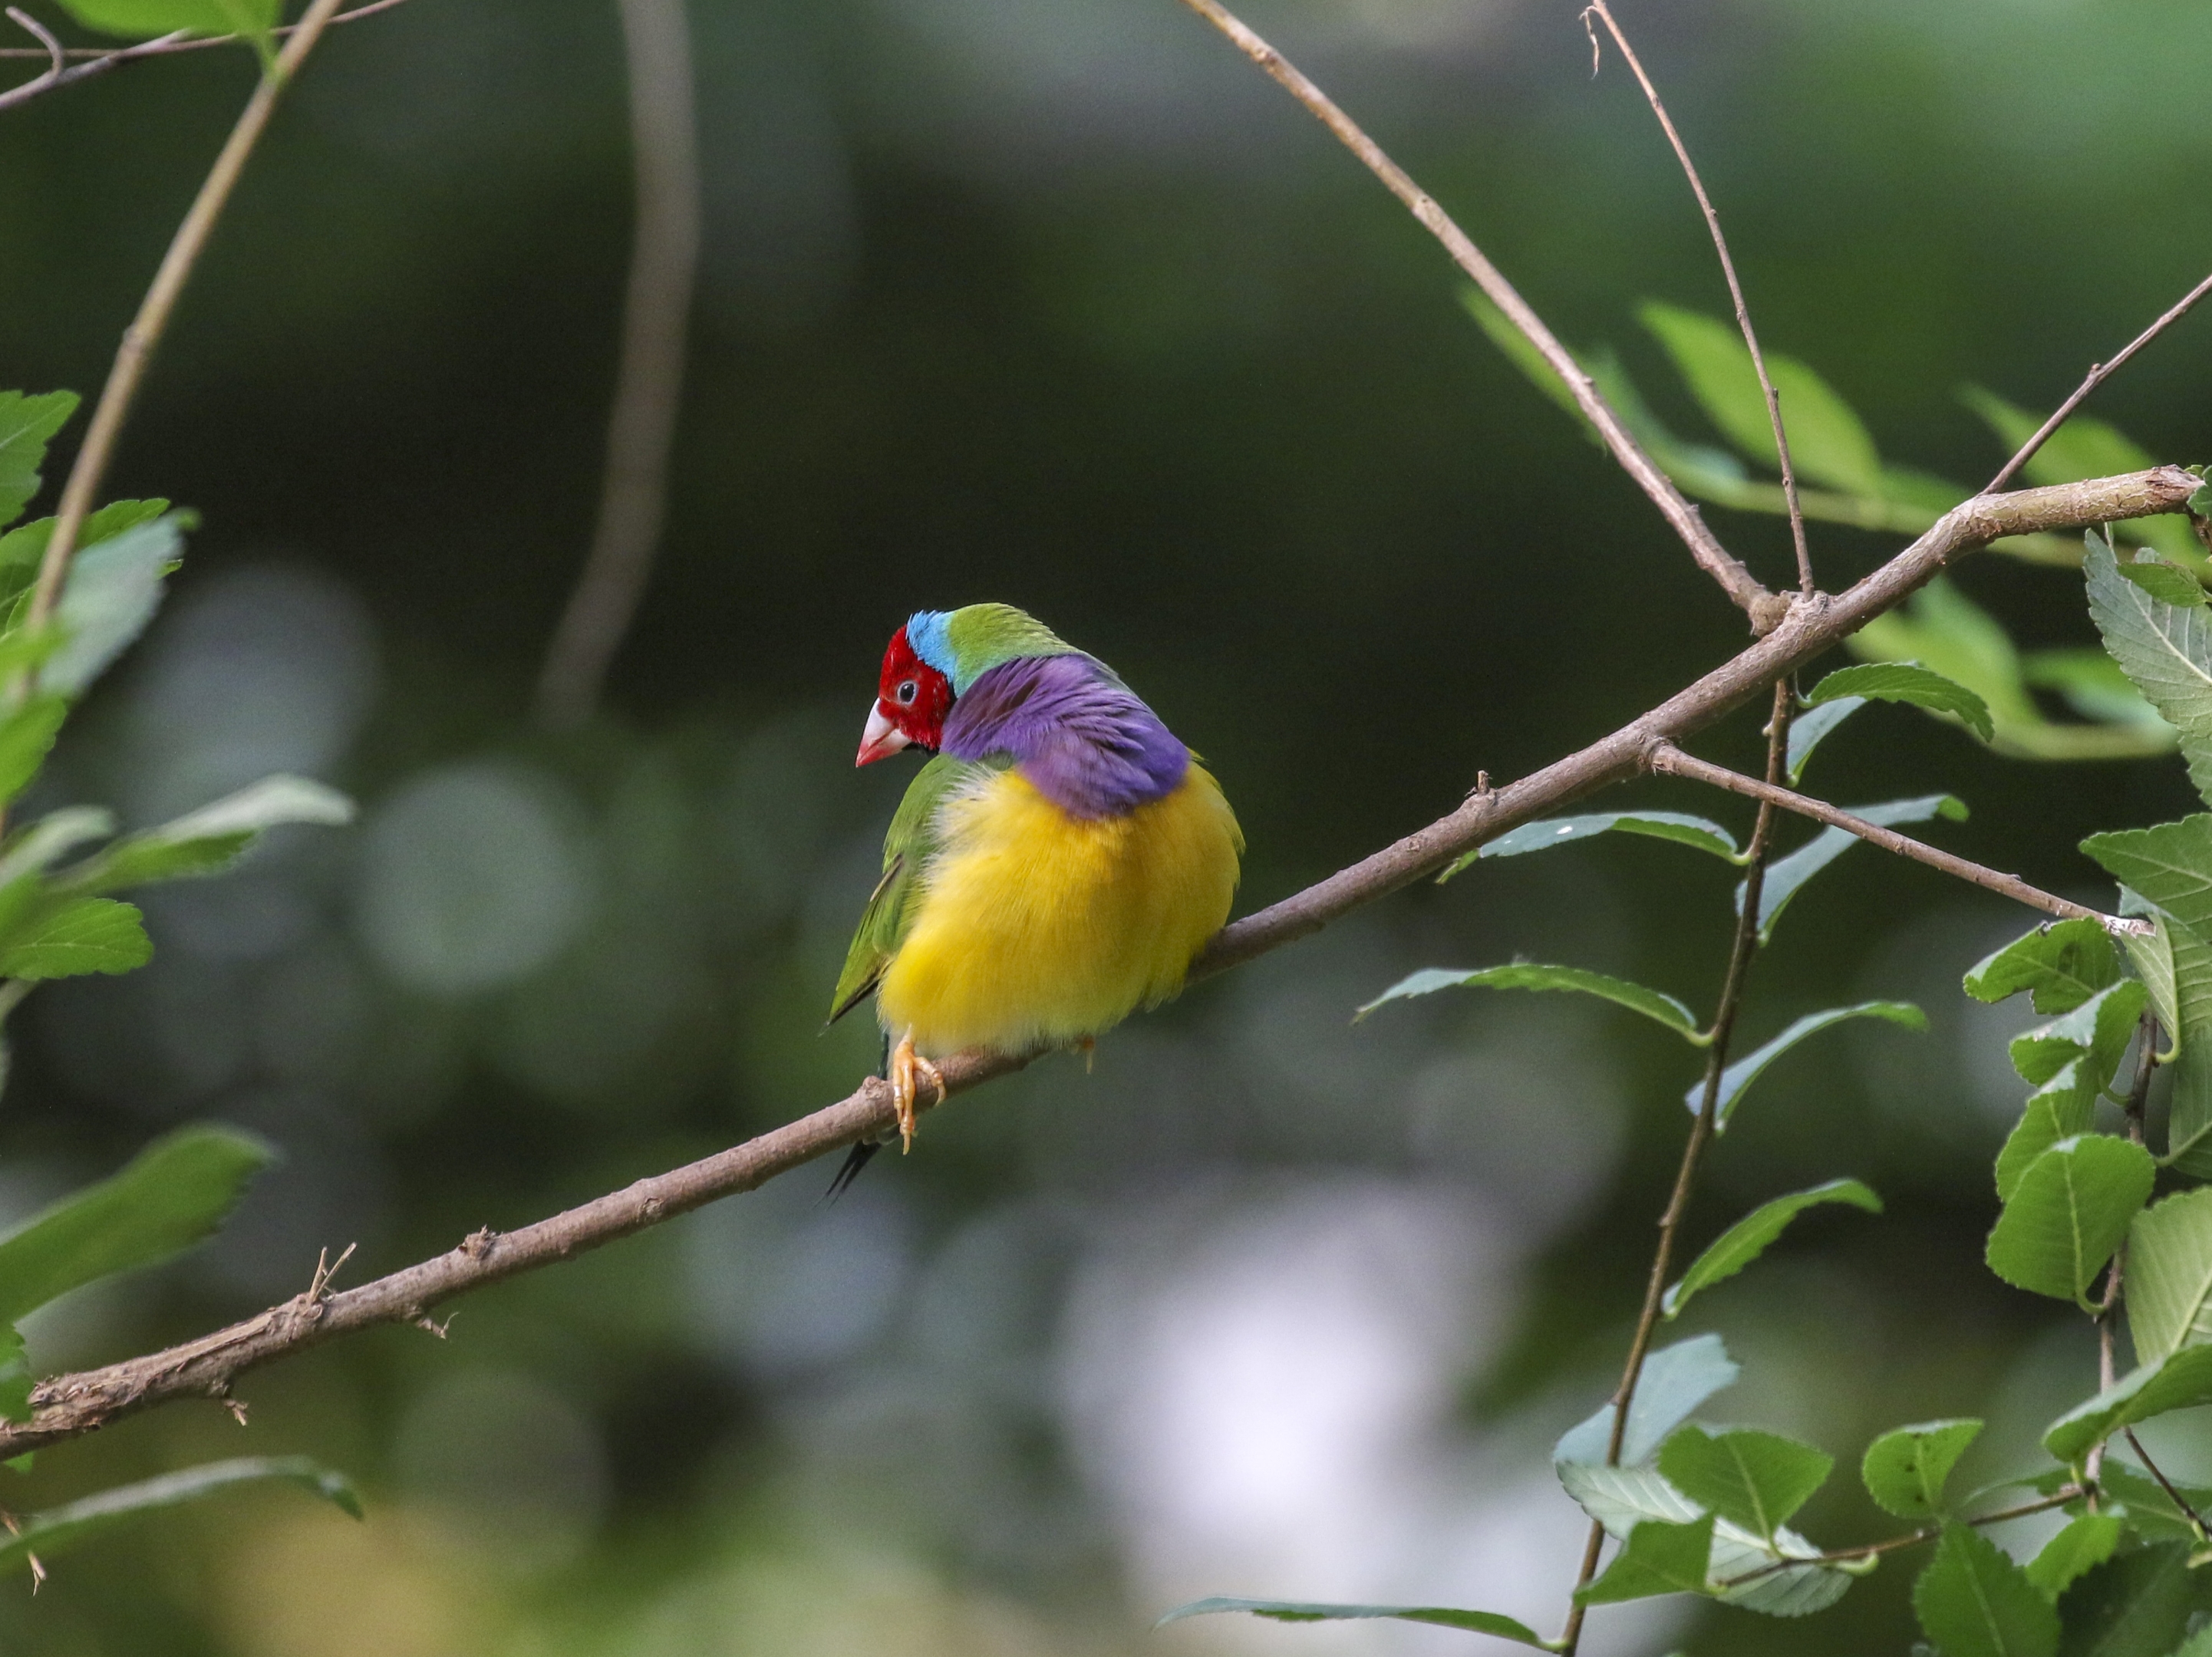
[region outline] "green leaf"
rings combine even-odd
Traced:
[[[58,519],[48,515],[0,534],[0,592],[10,595],[29,584],[43,558]],[[80,550],[160,517],[168,511],[171,502],[166,498],[114,501],[88,514],[81,528],[77,543]]]
[[[2137,583],[2124,578],[2109,546],[2094,538],[2083,561],[2090,609],[2107,650],[2141,693],[2177,732],[2197,792],[2212,800],[2212,614],[2202,603],[2181,607],[2165,602]]]
[[[2099,1483],[2103,1493],[2120,1505],[2115,1511],[2127,1531],[2144,1539],[2179,1541],[2195,1546],[2201,1540],[2195,1520],[2181,1508],[2160,1484],[2109,1453],[2101,1466]],[[2212,1506],[2212,1490],[2178,1485],[2178,1493],[2199,1513]]]
[[[2099,1089],[2094,1083],[2084,1085],[2085,1065],[2075,1059],[2029,1097],[2025,1112],[1998,1154],[1994,1171],[1999,1201],[2009,1201],[2028,1168],[2058,1142],[2088,1132],[2093,1123]]]
[[[1471,284],[1461,289],[1462,302],[1486,337],[1535,388],[1577,422],[1593,442],[1601,442],[1576,401],[1572,392],[1539,350],[1486,294]]]
[[[2172,751],[2174,734],[2161,722],[2146,725],[2136,711],[2120,723],[2087,725],[2055,722],[2045,716],[2027,689],[2022,658],[2002,628],[1944,577],[1928,582],[1903,608],[1878,617],[1845,641],[1848,648],[1862,659],[1919,662],[1978,694],[1989,707],[1995,735],[1990,746],[2001,754],[2051,762],[2142,756]]]
[[[1858,836],[1844,828],[1825,828],[1797,850],[1775,861],[1765,872],[1760,898],[1760,941],[1768,941],[1783,909],[1803,886],[1846,851],[1861,842]],[[1953,796],[1941,795],[1843,808],[1850,814],[1882,827],[1924,822],[1939,816],[1953,822],[1964,822],[1969,814],[1965,804]],[[1741,887],[1738,888],[1737,911],[1741,912]]]
[[[1771,1616],[1804,1616],[1832,1605],[1848,1588],[1853,1574],[1864,1569],[1817,1563],[1820,1549],[1793,1532],[1779,1528],[1771,1540],[1756,1536],[1724,1518],[1714,1523],[1707,1587],[1723,1603]],[[1653,1468],[1595,1466],[1569,1461],[1555,1467],[1563,1485],[1586,1513],[1617,1539],[1626,1540],[1635,1527],[1647,1521],[1681,1525],[1704,1516],[1704,1511]]]
[[[1988,1539],[1962,1525],[1946,1524],[1935,1555],[1915,1584],[1911,1599],[1922,1629],[1946,1657],[2057,1657],[2060,1630],[2057,1614],[2031,1584],[2025,1573]]]
[[[129,39],[149,39],[180,30],[203,35],[240,34],[265,36],[276,21],[279,0],[59,0],[61,5],[77,22],[100,32]]]
[[[1787,737],[1786,759],[1788,780],[1793,786],[1800,781],[1817,745],[1846,719],[1865,705],[1864,699],[1845,697],[1831,700],[1796,717],[1790,725]]]
[[[2055,1602],[2078,1577],[2112,1557],[2124,1531],[2123,1520],[2111,1514],[2084,1514],[2072,1520],[2046,1543],[2024,1570],[2032,1585],[2048,1600]]]
[[[172,513],[135,527],[80,551],[71,561],[55,614],[69,641],[40,669],[40,689],[73,697],[81,695],[143,631],[161,604],[163,580],[181,553],[181,514]]]
[[[70,851],[88,841],[112,834],[115,823],[112,814],[100,807],[70,807],[48,814],[16,832],[0,853],[0,889],[13,889],[27,876],[41,872]]]
[[[29,1420],[31,1414],[30,1399],[34,1378],[29,1365],[24,1338],[17,1327],[0,1325],[0,1417],[15,1423]]]
[[[1804,699],[1813,707],[1838,699],[1876,700],[1906,702],[1954,719],[1966,725],[1985,742],[1993,739],[1994,731],[1988,705],[1978,694],[1915,662],[1863,663],[1835,671],[1824,677]]]
[[[33,396],[15,391],[0,391],[0,526],[14,522],[38,491],[41,482],[39,470],[49,440],[66,422],[78,404],[77,395],[65,391]]]
[[[0,951],[0,977],[38,980],[89,974],[120,974],[143,965],[151,959],[152,948],[135,906],[101,897],[83,897],[50,911],[19,934],[11,936],[7,947]]]
[[[1574,1596],[1583,1605],[1614,1603],[1674,1593],[1702,1593],[1705,1591],[1708,1564],[1711,1554],[1715,1515],[1711,1513],[1681,1524],[1649,1520],[1632,1527],[1623,1547],[1603,1574]]]
[[[1883,1434],[1870,1444],[1862,1460],[1861,1477],[1869,1494],[1883,1509],[1904,1520],[1923,1520],[1947,1514],[1944,1492],[1948,1479],[1957,1461],[1985,1424],[1977,1418],[1954,1418],[1907,1425]]]
[[[2178,733],[2140,693],[2116,661],[2101,646],[2064,646],[2030,652],[2021,658],[2021,675],[2027,684],[2057,692],[2072,709],[2085,719],[2104,724],[2139,727],[2169,749],[2178,744]]]
[[[1703,850],[1730,861],[1739,861],[1739,849],[1732,835],[1721,826],[1701,817],[1665,811],[1622,811],[1542,820],[1525,824],[1460,858],[1438,879],[1448,879],[1479,859],[1525,854],[1613,831],[1673,841]]]
[[[1481,1633],[1548,1651],[1559,1648],[1515,1619],[1494,1613],[1441,1607],[1325,1604],[1214,1597],[1202,1599],[1174,1609],[1160,1618],[1155,1627],[1195,1616],[1240,1612],[1286,1623],[1387,1619],[1431,1624]]]
[[[2060,427],[2022,469],[2027,482],[2038,484],[2057,484],[2147,470],[2157,463],[2147,452],[2107,422],[2075,414]],[[2017,450],[2043,424],[2043,419],[1978,386],[1961,387],[1960,399],[1983,418],[2010,450]],[[2133,519],[2130,531],[2183,562],[2201,557],[2184,519]]]
[[[1914,1004],[1890,1001],[1871,1001],[1847,1006],[1828,1009],[1801,1017],[1765,1044],[1726,1067],[1720,1078],[1717,1126],[1724,1132],[1736,1106],[1763,1071],[1782,1055],[1814,1034],[1854,1018],[1876,1017],[1919,1031],[1926,1030],[1926,1016]],[[1685,1105],[1695,1114],[1703,1108],[1703,1083],[1694,1085],[1685,1094]]]
[[[118,1174],[64,1199],[0,1242],[0,1323],[10,1324],[64,1294],[96,1280],[160,1262],[200,1241],[220,1228],[254,1177],[276,1154],[266,1142],[234,1129],[194,1125],[153,1142]]]
[[[0,807],[13,800],[37,774],[53,744],[67,712],[67,701],[58,696],[35,696],[0,719]]]
[[[2095,1396],[2060,1417],[2045,1432],[2044,1445],[2057,1460],[2078,1466],[2092,1448],[2121,1429],[2170,1411],[2212,1402],[2212,1346],[2185,1346],[2158,1363],[2141,1365]]]
[[[2058,1605],[2063,1627],[2059,1657],[2168,1657],[2182,1638],[2195,1601],[2185,1545],[2166,1545],[2131,1550],[2088,1570]]]
[[[1680,1280],[1667,1290],[1662,1304],[1665,1318],[1674,1319],[1697,1293],[1739,1272],[1760,1255],[1804,1209],[1825,1203],[1845,1203],[1875,1214],[1883,1211],[1880,1198],[1869,1187],[1856,1180],[1840,1179],[1770,1200],[1732,1226],[1703,1252]]]
[[[1356,1011],[1355,1023],[1389,1002],[1456,986],[1548,991],[1572,991],[1595,996],[1635,1011],[1698,1043],[1699,1037],[1695,1019],[1687,1008],[1674,998],[1632,982],[1576,968],[1534,963],[1515,963],[1479,970],[1430,968],[1413,973]]]
[[[55,615],[65,641],[40,671],[39,689],[46,692],[76,697],[140,634],[159,605],[164,576],[175,567],[181,547],[179,514],[173,513],[82,550],[72,560]]]
[[[1647,1358],[1631,1406],[1621,1451],[1621,1465],[1634,1468],[1652,1458],[1662,1442],[1710,1397],[1734,1383],[1740,1373],[1717,1334],[1704,1334],[1651,1352]],[[1560,1437],[1553,1451],[1554,1463],[1604,1464],[1612,1428],[1614,1407],[1609,1402]]]
[[[2179,1011],[2179,991],[2170,920],[2133,890],[2122,886],[2119,912],[2123,916],[2148,920],[2152,930],[2147,934],[2131,932],[2119,940],[2136,974],[2145,985],[2151,1010],[2160,1025],[2166,1048],[2160,1062],[2171,1062],[2182,1041],[2183,1023]]]
[[[1753,1429],[1736,1429],[1710,1434],[1692,1423],[1679,1428],[1661,1448],[1657,1465],[1662,1475],[1692,1500],[1757,1535],[1770,1538],[1820,1488],[1833,1468],[1833,1458],[1813,1447],[1789,1438]]]
[[[2137,586],[2160,603],[2180,608],[2203,607],[2207,600],[2203,586],[2186,570],[2144,551],[2118,566],[2118,575]]]
[[[329,1501],[357,1519],[363,1515],[359,1497],[349,1479],[304,1456],[244,1458],[209,1464],[109,1490],[58,1508],[17,1519],[10,1536],[0,1537],[0,1567],[23,1565],[33,1553],[44,1560],[101,1534],[167,1510],[196,1502],[243,1485],[276,1482],[295,1484]]]
[[[2032,1292],[2079,1302],[2093,1279],[2126,1235],[2130,1225],[2151,1193],[2156,1166],[2143,1147],[2109,1135],[2083,1134],[2060,1141],[2030,1165],[2007,1201],[1987,1243],[1986,1259],[1991,1270],[2004,1281]]]
[[[105,892],[147,883],[216,872],[229,866],[264,831],[275,826],[299,823],[341,825],[352,821],[356,807],[347,797],[310,780],[280,774],[264,780],[187,815],[118,841],[87,862],[57,876],[56,886],[73,893]]]
[[[2137,1029],[2148,999],[2147,987],[2135,980],[2123,980],[2105,986],[2065,1015],[2014,1037],[2007,1048],[2014,1066],[2023,1079],[2039,1087],[2052,1081],[2069,1064],[2083,1060],[2082,1083],[2093,1091],[2108,1083]]]
[[[2180,1056],[2174,1068],[2166,1162],[2199,1177],[2212,1176],[2212,815],[2198,814],[2176,822],[2094,835],[2081,842],[2081,849],[2130,890],[2165,915],[2179,1020]]]
[[[2149,456],[2106,422],[2076,414],[2062,425],[2023,466],[2023,475],[2032,483],[2048,485],[2144,470],[2155,464]],[[2044,419],[1978,385],[1961,386],[1959,399],[1984,419],[2003,443],[2015,451],[2040,428]]]
[[[1778,470],[1771,415],[1747,349],[1733,325],[1654,300],[1639,307],[1639,317],[1668,352],[1693,394],[1719,429],[1746,454]],[[1768,353],[1767,369],[1778,396],[1797,475],[1856,495],[1880,497],[1884,492],[1882,469],[1875,444],[1854,411],[1808,367],[1795,358]]]
[[[2142,1211],[2130,1228],[2124,1300],[2137,1363],[2158,1363],[2180,1348],[2212,1343],[2212,1189],[2198,1189],[2170,1197]]]
[[[1963,988],[1972,998],[1988,1003],[2000,1002],[2023,991],[2029,991],[2034,1011],[2045,1016],[2070,1012],[2122,977],[2117,950],[2102,922],[2082,917],[2042,925],[1986,957],[1966,974]]]

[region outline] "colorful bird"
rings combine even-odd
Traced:
[[[1190,961],[1227,919],[1244,844],[1241,830],[1216,781],[1116,673],[1011,605],[988,604],[915,614],[891,638],[855,764],[864,766],[910,746],[933,751],[896,810],[884,843],[882,877],[868,902],[835,992],[832,1022],[873,992],[902,1141],[910,1150],[919,1084],[943,1092],[933,1059],[971,1047],[1008,1054],[1089,1044],[1139,1006],[1156,1005],[1180,991]]]

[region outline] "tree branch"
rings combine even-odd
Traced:
[[[1732,300],[1735,318],[1749,353],[1769,413],[1802,595],[1809,597],[1816,591],[1791,455],[1777,391],[1771,380],[1749,315],[1747,306],[1717,212],[1687,150],[1657,91],[1604,0],[1590,0],[1583,16],[1587,32],[1592,14],[1602,21],[1641,87],[1694,193],[1710,233]],[[1597,49],[1595,32],[1591,32],[1594,61]]]
[[[2179,510],[2200,480],[2177,467],[1967,501],[1888,564],[1842,594],[1794,602],[1783,625],[1722,667],[1632,723],[1523,780],[1474,796],[1439,821],[1290,898],[1225,927],[1191,967],[1193,980],[1224,971],[1314,933],[1330,921],[1437,871],[1464,852],[1605,786],[1639,775],[1653,747],[1700,730],[1829,648],[1959,556],[2002,535],[2067,528]],[[28,1423],[0,1425],[0,1457],[84,1435],[120,1417],[177,1398],[222,1394],[239,1374],[336,1336],[379,1324],[414,1322],[454,1295],[574,1256],[895,1127],[889,1085],[870,1077],[845,1099],[740,1145],[506,1235],[480,1232],[448,1253],[342,1294],[298,1297],[229,1328],[171,1350],[40,1383]],[[970,1051],[939,1061],[947,1097],[1023,1068],[1038,1054],[1007,1056]]]
[[[609,425],[599,520],[586,562],[548,650],[538,688],[538,717],[550,726],[574,725],[589,716],[599,699],[606,673],[644,592],[665,519],[669,468],[683,384],[689,319],[701,236],[699,173],[690,45],[684,0],[618,0],[626,43],[635,187],[635,228],[617,389]]]
[[[1450,217],[1323,92],[1217,0],[1182,0],[1184,3],[1225,35],[1342,142],[1439,241],[1454,261],[1543,356],[1607,446],[1687,546],[1696,561],[1750,617],[1754,633],[1765,633],[1784,614],[1783,603],[1717,541],[1698,514],[1638,443],[1584,371],[1509,282]]]
[[[1656,744],[1692,735],[1809,662],[1891,607],[1960,557],[2002,536],[2087,525],[2133,516],[2179,512],[2200,481],[2178,467],[1971,500],[1953,509],[1896,557],[1842,593],[1792,601],[1788,618],[1775,631],[1669,700],[1600,740],[1517,782],[1470,798],[1450,815],[1260,913],[1235,922],[1215,938],[1193,968],[1194,977],[1232,967],[1316,930],[1347,911],[1436,872],[1468,849],[1606,786],[1626,780],[1644,768]]]
[[[2212,288],[2212,275],[2206,278],[2139,335],[2108,363],[2094,365],[2082,382],[1996,475],[1984,493],[2001,491],[2100,384],[2187,313]]]
[[[1648,762],[1654,771],[1699,781],[1789,810],[1856,835],[1885,850],[1927,865],[1969,883],[2063,919],[2093,918],[2115,935],[2149,932],[2150,923],[2109,915],[2038,889],[2013,876],[1990,869],[1779,786],[1771,776],[1764,782],[1687,755],[1668,742],[1654,746]]]
[[[341,0],[313,0],[273,66],[263,74],[165,254],[137,315],[126,331],[63,491],[27,611],[27,626],[35,632],[52,614],[82,527],[93,506],[131,404],[181,293],[281,95],[337,9]]]
[[[150,41],[124,48],[63,48],[62,56],[79,62],[0,94],[0,110],[4,110],[40,94],[101,76],[123,64],[237,44],[244,38],[234,34],[200,36],[179,31]],[[396,8],[406,0],[371,0],[330,18],[331,27]],[[0,60],[48,55],[44,51],[0,47]],[[287,38],[308,27],[305,19],[299,24],[280,27],[271,33]]]

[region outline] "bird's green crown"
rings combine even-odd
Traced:
[[[956,695],[964,693],[978,677],[1006,662],[1030,658],[1081,653],[1028,614],[1009,604],[975,604],[951,611],[921,611],[910,617],[905,631],[916,656],[951,680]]]

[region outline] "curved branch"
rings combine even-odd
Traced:
[[[272,66],[265,70],[173,237],[135,317],[126,330],[61,495],[53,526],[33,588],[27,621],[33,631],[52,615],[80,532],[91,511],[137,391],[178,300],[283,93],[337,10],[341,0],[313,0]]]
[[[1395,195],[1545,359],[1605,444],[1686,543],[1694,560],[1750,617],[1754,633],[1766,632],[1783,615],[1783,603],[1716,540],[1698,513],[1645,452],[1584,371],[1505,277],[1440,206],[1322,91],[1217,0],[1183,0],[1183,3],[1215,27],[1317,118]]]
[[[1777,449],[1781,483],[1791,531],[1802,593],[1809,596],[1816,590],[1793,462],[1777,391],[1749,316],[1747,301],[1717,211],[1687,150],[1659,94],[1605,0],[1591,0],[1583,16],[1587,31],[1591,15],[1601,19],[1640,85],[1690,185],[1707,226],[1733,302],[1735,314],[1765,400]],[[1597,41],[1592,31],[1591,40],[1595,58]]]
[[[607,671],[642,598],[664,524],[670,463],[683,384],[688,325],[701,237],[700,182],[690,37],[684,0],[618,0],[627,52],[635,191],[635,222],[616,394],[609,423],[599,519],[584,568],[547,652],[537,692],[539,718],[556,728],[581,723],[597,704]]]
[[[235,34],[205,36],[179,31],[139,45],[120,48],[62,48],[61,57],[79,61],[0,93],[0,111],[43,94],[100,76],[126,63],[237,44],[244,38]],[[345,23],[398,7],[406,0],[370,0],[331,18],[331,26]],[[0,48],[0,60],[47,55],[44,52],[17,48]],[[283,39],[308,26],[305,21],[273,29],[272,34]]]
[[[2071,528],[2180,510],[2200,481],[2175,467],[1966,501],[1881,569],[1842,594],[1795,600],[1781,626],[1714,672],[1614,732],[1505,789],[1480,791],[1448,816],[1330,877],[1222,931],[1193,965],[1193,979],[1224,971],[1313,933],[1331,921],[1437,870],[1465,851],[1602,786],[1638,775],[1659,747],[1703,728],[1811,660],[1894,604],[1954,559],[2003,535]],[[0,1426],[0,1457],[85,1435],[121,1417],[179,1397],[224,1396],[237,1375],[342,1334],[381,1324],[424,1322],[435,1305],[470,1290],[572,1257],[894,1128],[896,1120],[888,1084],[870,1077],[844,1100],[720,1154],[651,1178],[509,1234],[478,1231],[450,1252],[336,1295],[317,1289],[228,1328],[173,1349],[40,1383],[28,1422]],[[969,1051],[939,1061],[946,1097],[1023,1068],[1038,1054],[1009,1056]]]

